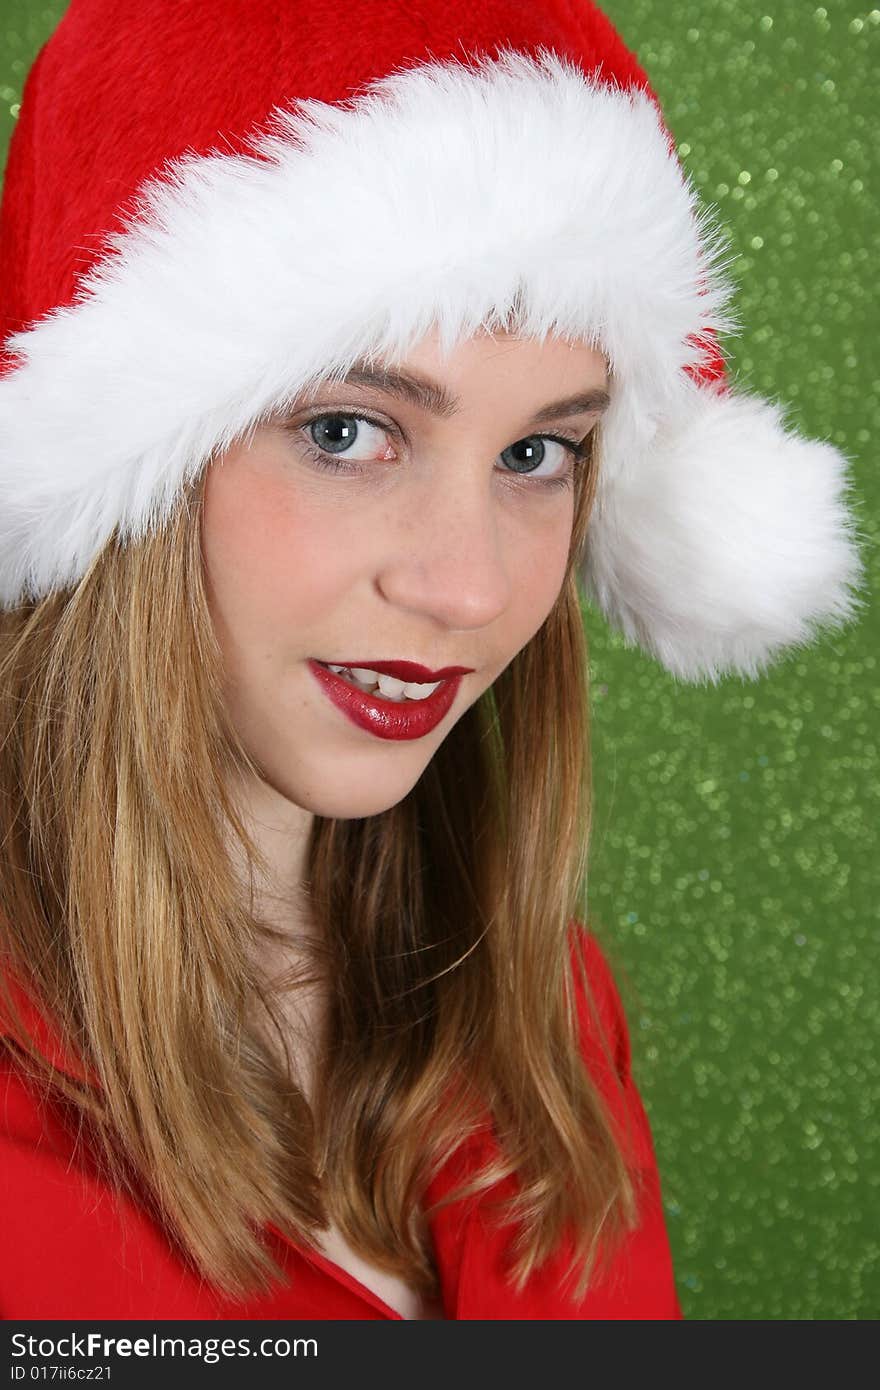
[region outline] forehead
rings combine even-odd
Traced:
[[[426,337],[403,357],[392,360],[363,355],[346,368],[328,373],[313,385],[311,395],[337,387],[356,387],[395,396],[440,419],[450,419],[460,412],[468,387],[476,386],[478,391],[489,383],[511,383],[520,391],[531,388],[545,395],[558,385],[566,388],[541,405],[536,420],[564,413],[603,412],[610,403],[607,362],[602,352],[591,344],[558,338],[526,339],[511,335],[479,334],[458,344],[450,351],[442,352],[434,336]]]

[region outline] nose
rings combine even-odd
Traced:
[[[442,460],[420,487],[413,486],[400,498],[386,537],[375,582],[384,598],[396,606],[426,616],[448,628],[465,630],[486,627],[505,611],[511,596],[510,566],[514,558],[507,553],[497,497],[484,467],[458,456],[453,465]]]

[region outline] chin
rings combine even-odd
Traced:
[[[264,781],[295,807],[325,819],[361,819],[377,815],[391,809],[408,795],[418,779],[414,776],[402,782],[391,779],[385,787],[377,786],[375,779],[360,786],[350,781],[344,784],[324,785],[319,788],[298,786],[281,776],[275,777],[263,771]]]

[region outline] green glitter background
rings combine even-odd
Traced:
[[[742,336],[725,342],[732,377],[745,388],[790,403],[792,422],[806,435],[831,441],[853,460],[855,506],[869,573],[866,610],[857,623],[782,661],[759,683],[730,678],[712,690],[680,685],[586,610],[593,680],[596,812],[590,885],[591,917],[609,953],[628,1006],[636,1074],[654,1130],[679,1291],[687,1319],[868,1319],[880,1316],[880,1092],[878,1084],[878,935],[877,612],[871,600],[877,572],[878,482],[873,452],[880,424],[880,386],[872,360],[877,335],[874,291],[880,248],[873,187],[880,13],[838,0],[818,8],[802,0],[760,4],[745,0],[608,0],[603,7],[650,75],[688,171],[704,199],[717,207],[736,251]],[[0,155],[4,159],[26,71],[66,4],[0,0]]]

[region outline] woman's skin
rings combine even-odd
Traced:
[[[583,464],[550,434],[583,444],[602,412],[575,408],[536,423],[537,412],[553,402],[608,385],[606,360],[592,347],[554,337],[538,340],[481,332],[442,358],[433,333],[393,367],[432,380],[458,401],[443,417],[391,391],[361,384],[324,386],[215,460],[206,481],[201,532],[210,610],[224,657],[230,715],[261,775],[235,791],[272,873],[258,889],[262,917],[284,928],[304,921],[299,888],[312,817],[362,818],[387,810],[409,793],[452,726],[492,683],[546,620],[563,583],[573,522],[573,486],[548,486],[539,478],[564,478]],[[394,742],[358,728],[329,700],[307,664],[308,657],[342,666],[350,660],[410,660],[435,670],[451,665],[471,668],[440,725],[423,737]],[[351,436],[351,417],[364,413],[379,426],[357,419],[354,444],[329,458],[352,464],[341,472],[322,471],[307,451]],[[348,417],[312,431],[306,427],[322,411]],[[532,474],[514,471],[539,454],[543,443],[544,457]],[[534,449],[513,455],[500,456],[525,439]]]

